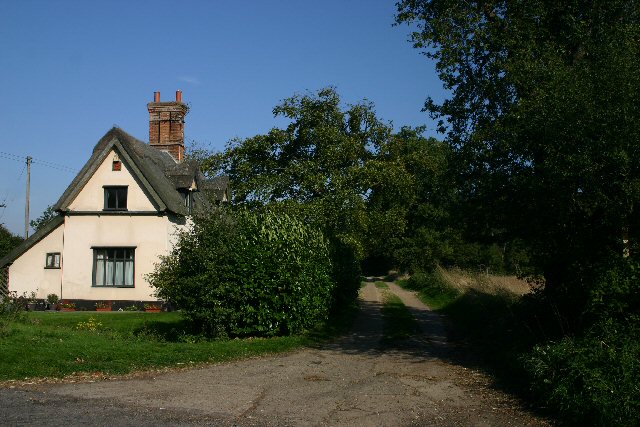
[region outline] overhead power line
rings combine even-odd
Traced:
[[[77,169],[64,165],[47,161],[32,157],[32,163],[41,165],[50,168],[66,172],[72,173],[76,173]],[[16,161],[23,163],[26,156],[20,156],[10,153],[0,151],[0,157],[3,158]]]

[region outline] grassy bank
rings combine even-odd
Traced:
[[[91,373],[100,372],[106,375],[124,374],[139,370],[215,362],[286,351],[322,340],[342,330],[352,317],[350,313],[343,314],[330,323],[308,335],[257,339],[210,340],[192,333],[178,313],[97,313],[77,312],[65,313],[31,312],[24,315],[22,320],[9,323],[0,338],[0,380],[20,379],[40,377],[61,377],[74,373]]]

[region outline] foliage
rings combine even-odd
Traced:
[[[640,343],[637,339],[640,334],[640,322],[625,324],[609,322],[592,327],[583,338],[567,337],[559,341],[536,346],[532,353],[523,359],[530,374],[533,389],[545,405],[577,425],[638,425],[640,420]]]
[[[418,24],[411,36],[415,46],[436,61],[440,78],[452,95],[439,105],[430,98],[424,107],[441,122],[441,130],[447,132],[447,141],[455,150],[456,165],[460,166],[460,190],[466,202],[465,213],[467,220],[475,222],[479,234],[506,241],[519,238],[531,249],[532,261],[546,276],[546,289],[576,331],[586,326],[579,321],[590,294],[582,279],[594,269],[599,269],[610,252],[621,254],[623,229],[635,243],[639,238],[640,166],[636,141],[640,133],[640,112],[636,101],[640,86],[639,4],[620,0],[587,2],[549,0],[515,1],[493,0],[461,4],[452,0],[407,0],[399,3],[397,21]]]
[[[437,269],[427,273],[419,271],[415,273],[408,279],[400,282],[405,288],[418,292],[419,294],[432,309],[439,309],[449,304],[459,296],[458,290],[448,284],[443,278]]]
[[[596,323],[602,319],[622,324],[636,323],[640,310],[640,261],[634,258],[623,259],[613,256],[602,273],[594,276],[594,283],[589,286],[591,291],[588,299],[589,303],[585,314]]]
[[[450,150],[448,146],[432,138],[423,137],[424,128],[404,128],[383,142],[373,158],[366,163],[365,168],[370,181],[370,192],[367,199],[367,225],[365,237],[368,256],[374,259],[377,264],[389,260],[394,266],[406,271],[431,268],[450,251],[451,228],[449,210],[453,200],[454,188],[449,185],[448,172]]]
[[[268,205],[272,209],[298,217],[322,231],[330,241],[332,259],[336,268],[335,277],[340,287],[347,288],[338,292],[343,296],[354,295],[353,288],[357,289],[358,265],[366,251],[362,237],[367,232],[366,201],[370,186],[365,165],[384,142],[390,138],[392,127],[376,118],[372,103],[364,102],[343,108],[338,93],[332,88],[325,88],[314,94],[297,95],[286,99],[273,110],[274,115],[290,122],[284,129],[274,128],[267,134],[229,142],[224,152],[211,157],[208,162],[208,174],[225,174],[229,176],[233,190],[233,202],[253,208]]]
[[[47,302],[51,304],[56,304],[59,300],[59,298],[57,294],[53,293],[47,295]]]
[[[14,248],[24,240],[21,237],[14,235],[9,231],[5,227],[3,224],[0,224],[0,258],[5,256]]]
[[[53,209],[53,205],[49,205],[38,218],[29,222],[30,225],[36,232],[44,226],[55,217],[57,216],[57,212]]]
[[[637,338],[640,334],[640,282],[638,275],[640,265],[636,260],[614,257],[601,273],[593,278],[588,286],[591,290],[585,315],[591,325],[584,334],[548,342],[536,346],[532,352],[523,358],[532,382],[532,387],[543,403],[569,419],[584,423],[604,425],[634,425],[640,423],[640,344]]]
[[[206,333],[215,336],[268,336],[298,333],[309,329],[326,318],[331,302],[333,286],[327,242],[320,233],[290,216],[267,211],[260,213],[221,208],[210,211],[208,215],[195,218],[193,228],[181,235],[172,253],[165,257],[150,276],[150,282],[156,288],[158,297],[176,303],[185,315]]]
[[[537,271],[544,273],[544,289],[517,306],[518,318],[538,341],[551,342],[539,345],[528,360],[536,390],[549,405],[573,419],[604,424],[637,423],[638,388],[637,341],[638,286],[636,260],[640,237],[640,153],[636,142],[640,135],[640,110],[637,103],[640,84],[640,3],[626,1],[492,0],[462,3],[452,0],[403,0],[398,3],[397,23],[415,24],[411,38],[415,46],[436,62],[436,68],[450,96],[440,104],[429,98],[424,107],[438,122],[454,152],[452,163],[457,169],[460,209],[466,232],[482,243],[518,242],[526,251],[512,258],[531,261]]]
[[[0,337],[1,337],[9,333],[11,324],[23,320],[25,313],[25,309],[28,302],[28,297],[24,294],[19,296],[15,291],[9,291],[6,295],[0,294]]]
[[[340,294],[347,300],[354,297],[358,284],[358,264],[365,260],[364,267],[378,269],[382,275],[395,266],[405,270],[431,267],[442,258],[455,252],[451,243],[457,236],[457,227],[451,227],[450,206],[455,190],[450,184],[449,167],[450,147],[436,140],[423,137],[424,128],[404,127],[394,134],[392,127],[376,116],[373,104],[366,101],[344,107],[335,88],[326,88],[313,93],[290,97],[274,108],[274,115],[289,121],[286,127],[273,129],[267,134],[230,142],[224,152],[212,156],[204,162],[209,175],[227,174],[234,189],[233,202],[253,208],[263,206],[300,217],[322,231],[329,240]]]

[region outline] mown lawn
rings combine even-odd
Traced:
[[[40,377],[61,377],[74,373],[126,374],[133,371],[208,362],[216,362],[270,353],[286,351],[326,338],[327,334],[269,338],[257,338],[222,340],[207,339],[190,333],[187,325],[177,313],[159,313],[115,312],[111,313],[81,312],[33,312],[25,314],[23,321],[9,323],[0,336],[0,380],[20,379]]]

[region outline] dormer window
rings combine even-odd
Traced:
[[[127,210],[127,192],[128,188],[125,186],[104,186],[104,210]]]
[[[193,201],[193,197],[191,191],[187,190],[180,190],[180,192],[183,198],[184,204],[187,210],[187,213],[190,214],[192,213]]]

